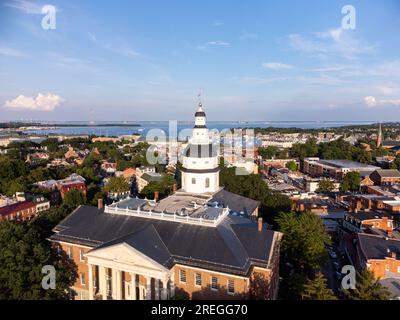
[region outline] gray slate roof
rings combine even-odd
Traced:
[[[388,249],[392,252],[395,252],[400,257],[400,240],[389,239],[382,236],[378,236],[358,233],[358,238],[361,247],[367,259],[384,259],[389,256]]]
[[[270,230],[257,231],[257,224],[246,218],[230,215],[216,227],[210,227],[160,220],[106,213],[101,209],[89,206],[80,206],[55,228],[56,233],[51,236],[49,240],[60,241],[90,246],[94,248],[110,246],[119,243],[126,243],[168,268],[177,263],[206,268],[212,270],[241,275],[246,275],[251,265],[257,265],[268,268],[268,260],[272,246],[275,232]]]
[[[382,169],[380,170],[376,170],[377,174],[382,177],[387,178],[400,178],[400,172],[398,170],[394,169]]]
[[[222,189],[215,194],[209,202],[217,202],[223,204],[224,207],[229,206],[230,209],[238,213],[242,211],[247,215],[251,215],[254,211],[260,204],[260,202],[246,197],[241,196],[237,194]]]

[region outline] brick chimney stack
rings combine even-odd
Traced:
[[[157,202],[159,197],[159,193],[160,192],[156,191],[154,193],[154,201]]]
[[[99,199],[98,200],[98,209],[103,209],[103,199],[101,198]]]
[[[261,232],[263,228],[263,220],[260,216],[258,219],[258,232]]]

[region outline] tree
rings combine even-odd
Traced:
[[[297,169],[297,165],[296,162],[292,160],[293,161],[289,161],[286,165],[286,169],[287,168],[291,171],[297,171],[298,167]]]
[[[150,198],[154,197],[155,193],[156,192],[160,193],[159,194],[160,199],[161,198],[171,193],[172,187],[175,182],[174,177],[168,174],[162,174],[162,177],[160,182],[153,182],[149,183],[145,188],[144,186],[143,190],[139,193],[143,196]]]
[[[364,269],[361,273],[357,273],[356,287],[354,290],[350,289],[348,290],[344,290],[345,295],[348,299],[355,300],[390,300],[391,296],[390,292],[383,286],[380,284],[379,279],[375,279],[374,274],[370,271],[368,269]]]
[[[313,280],[308,280],[303,289],[302,298],[304,300],[337,300],[337,298],[334,294],[332,290],[327,287],[327,281],[323,274],[319,271],[316,276]]]
[[[400,170],[400,155],[397,155],[394,161],[391,163],[390,168],[391,169],[395,169]]]
[[[265,148],[260,147],[259,149],[259,153],[263,160],[264,159],[271,159],[275,157],[279,150],[277,147],[273,146],[269,146]]]
[[[323,180],[319,181],[317,190],[315,191],[318,193],[326,193],[331,192],[333,191],[335,187],[333,181],[332,181],[329,179],[321,179]]]
[[[104,191],[110,193],[117,193],[115,194],[129,192],[130,190],[130,185],[124,177],[117,177],[113,176],[112,178],[111,176],[104,188]]]
[[[259,214],[269,223],[273,223],[275,217],[278,213],[291,210],[291,201],[287,196],[277,193],[272,192],[264,181],[263,181],[261,176],[252,174],[248,175],[236,175],[234,166],[229,168],[221,166],[220,175],[220,186],[224,186],[226,190],[261,202]]]
[[[327,257],[326,245],[330,244],[331,241],[329,236],[326,232],[322,221],[319,217],[309,212],[299,214],[291,212],[289,213],[281,213],[276,219],[279,229],[284,235],[282,242],[282,251],[285,256],[298,270],[305,269],[315,269],[320,267]]]
[[[63,204],[67,207],[73,210],[74,209],[78,207],[80,205],[84,204],[86,201],[85,197],[83,193],[76,189],[74,189],[65,193],[63,201]]]
[[[77,276],[76,265],[64,255],[59,255],[43,237],[36,228],[31,228],[29,225],[19,224],[7,221],[1,221],[0,226],[0,299],[19,299],[28,300],[33,299],[37,300],[48,299],[69,299],[68,290],[73,284]],[[42,268],[47,265],[55,267],[56,285],[55,289],[46,290],[42,288],[42,281],[43,277]]]
[[[301,160],[307,157],[313,157],[318,155],[318,146],[315,139],[309,139],[305,144],[301,144],[299,143],[293,144],[293,145],[289,152],[290,156],[293,157],[301,159]]]
[[[340,189],[343,192],[352,191],[356,191],[360,188],[361,178],[360,173],[355,171],[351,171],[353,172],[348,172],[343,178],[342,183]]]

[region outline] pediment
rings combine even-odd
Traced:
[[[94,260],[101,260],[124,265],[129,266],[149,269],[163,271],[169,271],[165,267],[160,264],[136,249],[125,243],[120,243],[112,246],[95,249],[86,254],[89,260],[89,263]]]

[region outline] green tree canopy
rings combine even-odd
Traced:
[[[278,213],[291,210],[291,201],[287,196],[277,193],[272,192],[264,181],[263,181],[261,176],[252,174],[248,175],[236,175],[235,167],[229,167],[231,168],[221,166],[220,175],[220,186],[224,186],[225,190],[253,199],[261,202],[259,214],[268,222],[273,224],[274,218]]]
[[[323,180],[319,181],[317,190],[315,191],[318,193],[326,193],[331,192],[333,191],[335,187],[333,181],[329,179],[321,179]]]
[[[56,251],[50,247],[50,243],[46,242],[36,229],[28,226],[7,221],[2,221],[0,224],[0,299],[21,299],[25,300],[36,299],[69,299],[67,289],[74,283],[77,276],[76,267],[69,259],[62,255],[58,255]],[[41,268],[46,265],[54,266],[56,271],[56,288],[46,290],[42,288],[42,280],[44,275]]]
[[[260,156],[264,159],[270,159],[275,158],[279,150],[277,147],[273,146],[269,146],[265,148],[261,147],[258,150]]]
[[[389,291],[385,287],[380,284],[379,279],[375,279],[373,273],[367,269],[366,269],[361,272],[357,274],[356,288],[354,290],[350,289],[348,290],[344,290],[345,295],[348,299],[355,300],[387,300],[391,299],[391,295]]]
[[[327,258],[326,245],[331,243],[330,236],[326,233],[322,220],[317,216],[308,212],[300,214],[291,212],[289,213],[281,213],[276,219],[279,229],[284,235],[282,243],[282,251],[289,262],[299,269],[312,269],[319,268],[326,259]]]
[[[327,281],[323,274],[319,271],[316,276],[313,280],[308,280],[303,289],[302,298],[304,300],[337,300],[337,298],[334,294],[332,290],[327,287]]]
[[[348,172],[343,178],[340,189],[343,192],[351,191],[355,191],[359,190],[361,181],[361,177],[359,172],[353,171],[352,172]]]
[[[304,144],[299,144],[301,143],[293,144],[293,145],[288,154],[292,157],[298,158],[302,160],[303,159],[307,157],[313,157],[318,155],[318,146],[315,139],[310,139]]]
[[[293,161],[289,161],[286,165],[286,169],[287,168],[291,171],[297,171],[298,167],[297,169],[297,165],[296,162],[292,160]]]
[[[174,177],[169,174],[164,173],[160,182],[153,182],[149,183],[146,187],[144,187],[140,194],[148,198],[153,198],[156,191],[159,192],[159,197],[161,198],[166,196],[170,194],[172,190],[172,187],[175,182],[175,181]]]
[[[119,177],[118,177],[112,176],[114,177],[110,177],[107,183],[104,188],[104,191],[110,193],[124,193],[129,191],[130,189],[130,185],[127,181],[123,176]]]
[[[78,207],[79,205],[83,205],[86,201],[85,199],[85,195],[83,193],[76,189],[74,189],[65,193],[63,201],[63,204],[67,207],[73,210],[74,209]]]

